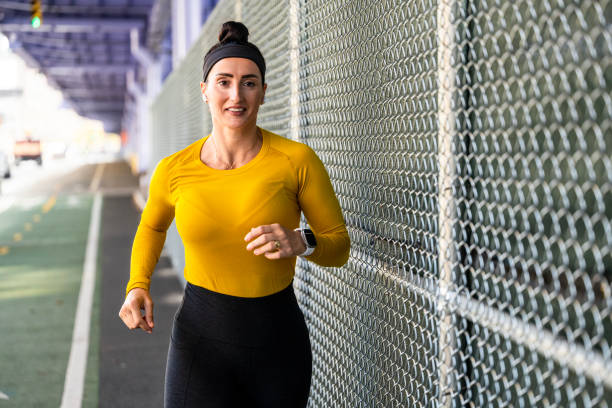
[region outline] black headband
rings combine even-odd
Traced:
[[[262,75],[262,83],[264,83],[266,66],[265,61],[262,55],[256,47],[245,44],[227,43],[213,50],[205,56],[203,67],[204,76],[203,77],[205,82],[208,75],[214,64],[215,64],[222,59],[232,57],[246,58],[252,60],[258,67]]]

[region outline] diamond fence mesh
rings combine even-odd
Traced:
[[[314,360],[309,407],[612,407],[612,254],[612,2],[549,1],[319,0],[222,0],[203,28],[202,35],[178,69],[168,79],[152,107],[154,162],[205,135],[212,127],[199,95],[202,56],[214,42],[221,23],[234,18],[245,22],[267,61],[268,92],[258,120],[261,126],[311,145],[326,165],[344,213],[352,244],[350,261],[342,268],[323,268],[299,259],[294,286],[309,326]],[[173,229],[167,246],[179,271],[183,267],[181,240]]]

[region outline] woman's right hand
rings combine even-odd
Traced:
[[[151,333],[154,326],[153,315],[153,302],[147,290],[142,288],[134,288],[128,293],[119,313],[119,316],[125,324],[130,330],[140,328],[148,333]],[[143,316],[142,310],[146,311]]]

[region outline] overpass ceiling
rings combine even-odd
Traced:
[[[127,90],[126,72],[138,66],[130,51],[130,32],[134,29],[138,30],[142,47],[149,32],[160,33],[160,18],[151,18],[153,8],[159,0],[42,0],[43,19],[40,28],[33,28],[30,22],[30,2],[21,0],[6,1],[0,0],[0,31],[9,38],[13,50],[24,58],[28,64],[36,67],[63,93],[64,97],[80,115],[94,119],[102,120],[107,131],[118,132],[121,127]],[[159,17],[159,12],[153,11],[154,17]],[[150,27],[152,21],[158,27]]]

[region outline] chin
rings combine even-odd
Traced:
[[[252,126],[256,126],[256,119],[255,121],[240,119],[235,120],[223,121],[222,124],[224,126],[231,129],[239,129]]]

